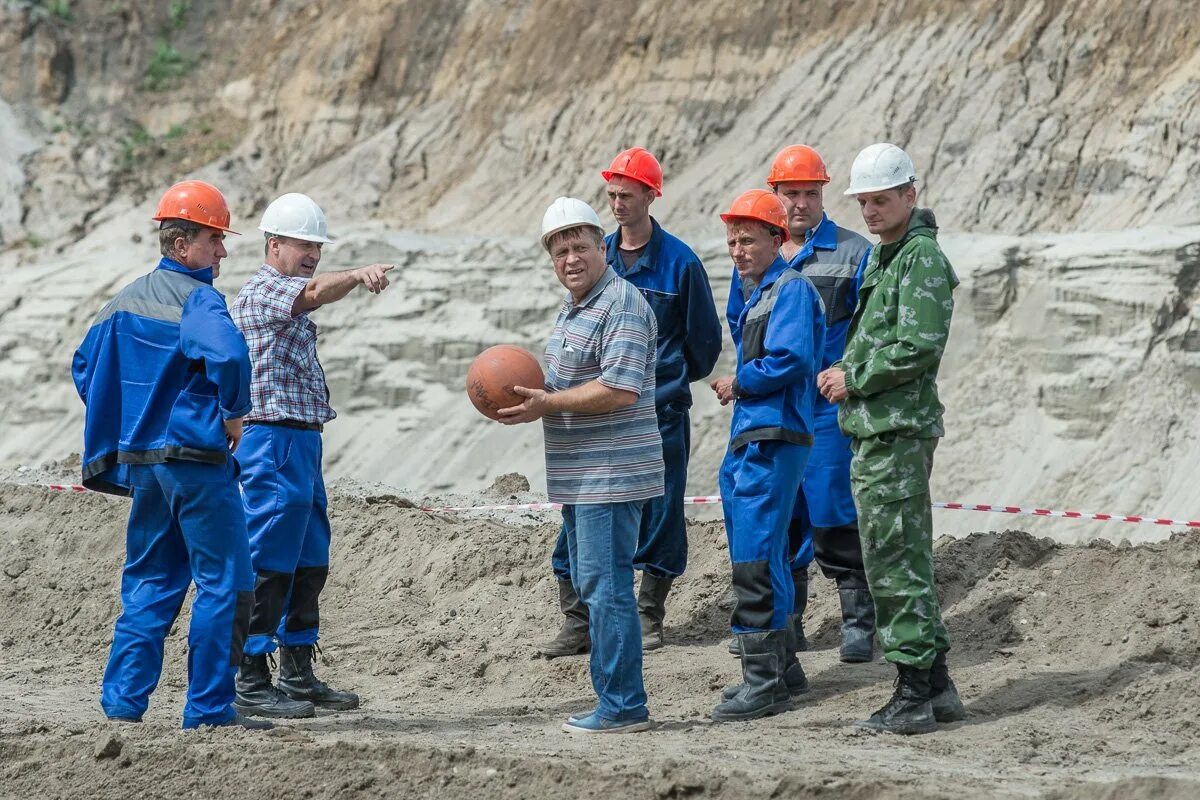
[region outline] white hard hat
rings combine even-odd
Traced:
[[[309,196],[298,193],[287,193],[274,200],[265,211],[258,229],[266,233],[312,242],[327,243],[334,241],[328,234],[326,218],[320,207]]]
[[[850,195],[880,191],[905,185],[916,180],[915,168],[911,159],[901,148],[889,143],[875,143],[862,150],[855,159],[850,170],[850,186],[843,194]]]
[[[570,228],[583,225],[595,227],[603,233],[603,227],[597,213],[586,203],[578,199],[567,197],[558,197],[549,207],[544,214],[541,227],[542,233],[541,239],[543,246],[547,248],[547,242],[550,236],[560,231]]]

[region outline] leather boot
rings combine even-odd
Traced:
[[[663,626],[665,615],[665,603],[673,582],[673,578],[660,578],[643,570],[637,601],[641,627],[643,651],[657,650],[664,645]]]
[[[302,645],[300,646],[281,646],[280,651],[280,673],[278,687],[283,693],[295,700],[306,700],[317,706],[334,710],[349,710],[359,707],[360,697],[352,692],[334,690],[314,675],[312,660],[317,649],[315,645]]]
[[[853,723],[854,727],[867,730],[908,735],[933,732],[937,726],[930,701],[930,670],[897,664],[898,675],[895,684],[896,690],[891,700],[868,719]]]
[[[934,716],[938,723],[949,723],[967,719],[967,714],[955,685],[948,673],[945,651],[939,651],[930,672],[931,705]]]
[[[558,584],[560,609],[564,617],[561,628],[554,638],[537,645],[538,651],[547,659],[586,653],[590,650],[589,621],[588,609],[579,597],[569,580],[559,580]]]
[[[838,579],[838,591],[842,614],[840,660],[846,663],[866,663],[872,661],[874,653],[875,611],[873,600],[865,580],[865,575],[857,574]]]
[[[784,682],[790,696],[796,698],[808,692],[810,687],[803,669],[796,656],[794,635],[791,628],[791,621],[789,617],[789,629],[785,630],[786,636],[784,671]],[[739,683],[726,687],[723,691],[723,699],[729,700],[736,696],[745,684]],[[736,635],[733,641],[737,641]]]
[[[273,718],[309,718],[315,716],[314,704],[303,699],[292,699],[282,693],[273,685],[267,654],[255,655],[242,655],[235,681],[235,699],[233,704],[236,712],[244,716],[257,716]]]
[[[787,632],[782,630],[736,634],[741,653],[743,683],[740,689],[732,698],[726,699],[715,707],[711,715],[712,719],[717,722],[750,720],[791,710],[793,706],[784,678],[787,643]]]
[[[803,628],[803,616],[807,606],[809,594],[809,577],[807,567],[792,571],[792,577],[795,590],[793,613],[789,618],[795,638],[796,652],[804,652],[809,650],[809,644]]]

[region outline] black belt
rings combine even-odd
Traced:
[[[258,425],[262,425],[282,427],[303,430],[323,432],[323,424],[307,422],[295,420],[247,420],[244,426]]]

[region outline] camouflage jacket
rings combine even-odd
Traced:
[[[943,407],[938,398],[936,381],[939,365],[949,334],[957,276],[936,241],[937,223],[931,210],[914,209],[905,235],[900,241],[875,247],[866,264],[841,366],[845,373],[848,395],[839,412],[839,424],[844,434],[861,439],[892,433],[914,438],[930,438],[943,436]]]

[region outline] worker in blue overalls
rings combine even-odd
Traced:
[[[854,501],[850,485],[851,442],[837,427],[837,407],[818,394],[814,412],[814,442],[791,526],[792,575],[796,593],[794,620],[799,650],[807,649],[802,619],[809,594],[808,568],[814,558],[825,576],[837,584],[842,616],[840,658],[847,663],[869,662],[873,656],[875,613],[864,569]],[[782,245],[781,254],[790,266],[808,277],[819,293],[825,306],[827,330],[821,369],[827,369],[842,358],[848,328],[857,300],[857,282],[870,252],[870,244],[863,236],[835,224],[823,211],[823,188],[830,180],[824,161],[816,150],[803,144],[786,146],[774,159],[767,181],[788,212],[789,240]],[[737,295],[736,279],[730,297]]]
[[[231,218],[224,198],[216,188],[198,180],[173,185],[161,199],[156,215],[162,258],[155,269],[126,286],[100,311],[74,356],[72,371],[76,388],[86,407],[82,479],[89,489],[132,497],[121,586],[122,612],[117,620],[101,693],[101,705],[108,719],[140,723],[161,674],[165,638],[176,619],[192,582],[196,587],[188,639],[188,689],[182,727],[238,724],[248,728],[271,728],[270,723],[244,718],[233,709],[235,670],[242,653],[253,599],[254,580],[245,519],[237,486],[237,464],[231,455],[242,438],[242,418],[249,412],[251,367],[247,347],[213,282],[226,251],[222,243]]]
[[[650,215],[650,206],[663,192],[663,172],[658,160],[645,148],[635,147],[619,153],[603,172],[610,209],[620,227],[606,237],[607,262],[615,272],[636,286],[654,312],[658,326],[655,404],[665,461],[665,494],[644,504],[634,565],[642,574],[637,598],[644,650],[662,648],[666,602],[673,582],[686,568],[688,549],[684,505],[690,446],[690,382],[709,376],[721,351],[721,326],[704,266],[689,246],[668,232]],[[563,623],[556,637],[539,645],[539,651],[548,658],[586,652],[589,646],[587,610],[571,584],[565,533],[561,532],[551,561],[558,584]]]
[[[790,709],[793,696],[807,691],[807,680],[797,658],[791,618],[794,612],[794,592],[789,563],[789,526],[813,440],[816,379],[825,337],[824,310],[815,288],[779,255],[779,247],[788,240],[787,216],[781,201],[771,192],[753,189],[740,196],[722,217],[741,293],[727,304],[730,332],[737,351],[736,375],[716,379],[710,384],[722,404],[734,403],[729,446],[720,471],[720,488],[732,568],[732,583],[737,599],[730,623],[742,662],[743,683],[727,690],[711,716],[716,721],[748,720]]]

